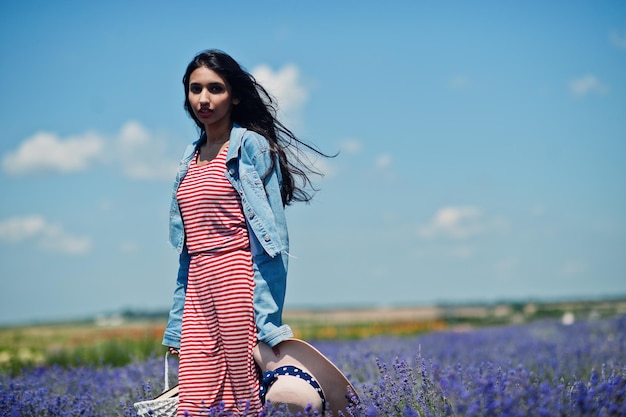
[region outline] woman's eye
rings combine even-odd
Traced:
[[[212,93],[221,93],[223,90],[222,86],[216,85],[214,85],[210,87],[209,91]]]
[[[195,85],[191,85],[190,88],[190,92],[194,93],[195,94],[199,94],[202,90],[203,89],[199,86]]]

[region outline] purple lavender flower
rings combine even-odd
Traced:
[[[315,341],[311,342],[334,362],[348,377],[355,387],[361,400],[341,414],[347,417],[515,416],[626,416],[626,316],[590,322],[579,321],[569,326],[563,326],[557,321],[547,321],[515,326],[485,328],[462,333],[441,332],[403,338],[381,337],[348,341]],[[132,403],[156,396],[163,388],[162,359],[154,358],[122,367],[51,367],[27,369],[17,376],[0,374],[0,416],[77,416],[96,417],[135,416]],[[283,407],[274,408],[269,404],[258,417],[280,417],[292,415]],[[206,417],[228,417],[229,413],[219,407],[207,411]],[[315,416],[317,412],[306,410],[301,416]],[[172,360],[171,367],[175,369],[176,360]]]

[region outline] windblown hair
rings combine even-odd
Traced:
[[[266,90],[252,75],[245,70],[229,55],[219,50],[206,50],[195,56],[188,66],[183,79],[185,94],[184,108],[202,132],[205,126],[196,118],[188,98],[190,79],[191,73],[198,68],[205,67],[214,71],[226,80],[231,88],[233,97],[238,99],[239,103],[232,108],[231,118],[233,122],[238,124],[265,137],[268,141],[272,155],[272,165],[264,178],[272,172],[277,161],[279,163],[282,180],[281,196],[284,205],[288,205],[295,201],[309,202],[312,198],[312,193],[308,189],[315,191],[310,178],[311,174],[322,175],[311,166],[306,164],[299,155],[302,150],[298,147],[303,147],[319,155],[327,156],[312,146],[301,141],[285,126],[276,117],[277,103]]]

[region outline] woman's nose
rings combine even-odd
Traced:
[[[199,101],[202,103],[208,103],[209,101],[209,94],[207,90],[205,89],[203,89],[200,94]]]

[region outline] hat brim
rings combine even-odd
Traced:
[[[298,367],[309,373],[317,380],[321,387],[329,409],[333,412],[333,415],[338,415],[339,410],[344,411],[352,403],[351,399],[357,398],[354,388],[345,376],[335,365],[313,346],[306,342],[295,338],[288,338],[272,348],[261,342],[257,346],[254,350],[254,359],[262,371],[272,371],[281,366],[289,365]]]

